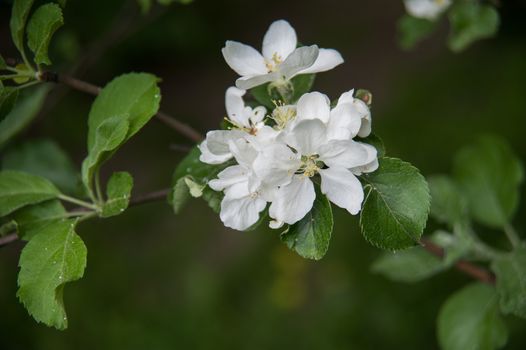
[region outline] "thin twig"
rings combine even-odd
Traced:
[[[494,285],[496,281],[495,275],[489,271],[481,267],[471,263],[464,260],[460,260],[455,263],[455,268],[464,273],[470,276],[475,279],[479,280],[484,283]],[[423,248],[432,254],[440,258],[443,258],[445,254],[444,249],[425,238],[422,238],[420,242]]]
[[[68,86],[78,91],[84,92],[93,95],[98,95],[102,89],[97,86],[79,79],[63,74],[58,74],[53,72],[45,71],[40,74],[39,79],[42,81],[60,83]],[[156,118],[169,127],[177,131],[191,140],[197,143],[203,140],[203,135],[188,125],[170,116],[166,112],[158,111]]]
[[[156,191],[136,196],[130,200],[129,207],[140,205],[157,201],[166,199],[171,189],[164,189]],[[10,233],[0,238],[0,248],[8,245],[20,239],[16,233]],[[85,208],[80,207],[78,208],[72,209],[72,212],[86,212]]]

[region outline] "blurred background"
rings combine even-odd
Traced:
[[[0,349],[232,349],[292,348],[297,349],[436,349],[435,321],[440,306],[450,293],[471,280],[454,270],[418,284],[399,284],[370,272],[370,263],[381,253],[362,238],[355,218],[335,207],[335,228],[328,254],[319,262],[306,261],[292,253],[279,241],[279,232],[262,227],[252,232],[237,232],[224,228],[216,214],[203,202],[195,199],[176,217],[168,205],[161,202],[132,208],[117,218],[83,223],[78,231],[88,246],[88,264],[84,279],[66,286],[65,301],[69,317],[69,330],[61,332],[35,323],[15,297],[20,243],[0,249]],[[203,131],[216,128],[224,115],[224,92],[237,78],[224,62],[220,50],[226,40],[237,40],[259,48],[268,24],[277,19],[287,19],[294,26],[302,43],[340,50],[346,63],[316,78],[315,88],[334,98],[352,88],[368,88],[373,94],[373,129],[386,143],[387,153],[415,164],[426,175],[449,172],[454,153],[479,135],[490,132],[506,137],[522,159],[526,159],[526,25],[526,1],[500,1],[501,26],[497,38],[478,42],[460,55],[446,49],[447,25],[412,51],[402,51],[396,43],[396,21],[404,12],[402,1],[369,1],[313,0],[295,1],[197,0],[189,5],[173,5],[164,9],[154,8],[148,16],[140,15],[134,1],[106,0],[69,1],[65,10],[65,24],[52,44],[51,55],[56,71],[67,71],[78,61],[89,67],[78,70],[76,76],[101,86],[122,72],[147,71],[162,77],[163,110]],[[104,167],[104,177],[116,170],[129,170],[135,178],[135,195],[169,186],[174,167],[185,154],[171,149],[170,145],[191,145],[188,141],[154,119]],[[70,155],[78,166],[85,155],[86,121],[92,97],[74,91],[53,90],[40,117],[18,140],[53,137]],[[0,5],[0,51],[4,57],[15,56],[8,29],[11,1],[1,0]],[[526,349],[526,322],[507,316],[512,335],[506,349]],[[514,223],[522,234],[526,233],[525,203],[523,199]],[[483,230],[482,235],[499,234]],[[428,232],[435,226],[430,221]]]

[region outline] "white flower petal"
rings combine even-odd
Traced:
[[[360,175],[363,173],[369,173],[374,171],[379,167],[377,156],[377,151],[375,147],[371,145],[364,143],[359,143],[367,152],[367,158],[365,164],[360,166],[350,168],[351,172],[356,175]]]
[[[309,67],[301,71],[299,74],[308,74],[313,73],[324,72],[332,69],[345,61],[343,59],[339,52],[333,49],[319,49],[319,53],[317,58],[315,62]]]
[[[264,57],[268,60],[271,60],[276,53],[280,59],[284,60],[296,49],[297,43],[297,39],[296,32],[288,22],[284,20],[277,20],[271,24],[264,37],[262,51]]]
[[[227,41],[222,51],[225,60],[232,69],[241,76],[248,76],[264,74],[268,73],[263,56],[256,50],[253,47],[233,41]]]
[[[358,136],[363,138],[368,136],[371,132],[371,113],[369,108],[366,103],[359,99],[355,99],[353,105],[354,108],[357,114],[359,114],[361,118],[361,124],[360,129],[357,134]]]
[[[407,12],[412,16],[418,18],[422,18],[426,19],[433,20],[437,19],[451,4],[451,0],[435,1],[437,0],[404,0],[405,7]]]
[[[303,120],[318,119],[325,123],[329,122],[330,114],[330,101],[328,97],[324,94],[317,92],[310,92],[302,95],[298,101],[297,106],[297,114],[296,119],[298,123]]]
[[[342,93],[338,100],[337,106],[338,105],[345,103],[353,103],[355,99],[353,96],[354,94],[354,89],[350,89],[352,90]]]
[[[319,171],[321,178],[321,192],[327,195],[328,199],[333,203],[340,207],[345,209],[354,216],[360,211],[362,202],[364,198],[364,192],[360,181],[349,171],[343,168],[331,167],[332,168],[324,169]]]
[[[229,141],[236,140],[243,137],[246,133],[238,130],[215,130],[207,133],[206,138],[199,146],[201,152],[200,161],[211,164],[219,164],[224,162],[233,157],[232,156],[229,146]]]
[[[277,229],[281,228],[284,224],[284,222],[275,220],[271,220],[269,223],[269,227],[273,229]]]
[[[250,120],[252,123],[254,125],[260,122],[265,118],[266,114],[267,111],[265,107],[261,106],[258,106],[251,110],[251,115]]]
[[[266,83],[271,81],[275,81],[279,79],[279,75],[275,72],[271,73],[266,73],[259,75],[253,75],[241,77],[236,80],[236,85],[238,88],[247,90]]]
[[[296,175],[288,185],[279,188],[275,199],[272,203],[269,209],[269,216],[277,221],[282,221],[288,224],[293,224],[303,218],[312,208],[315,197],[314,187],[312,181],[307,177]]]
[[[241,126],[248,126],[249,124],[248,118],[246,118],[245,109],[245,104],[242,97],[247,92],[236,87],[229,87],[225,94],[225,104],[228,118],[237,124]]]
[[[252,164],[257,156],[258,154],[252,145],[245,139],[240,139],[229,142],[229,148],[234,157],[238,163],[238,164],[247,168],[251,168]]]
[[[247,182],[249,171],[245,168],[239,165],[235,165],[226,168],[218,174],[218,178],[209,181],[208,184],[213,190],[218,191],[222,191],[226,188],[238,183]]]
[[[319,152],[320,158],[324,163],[330,167],[337,166],[335,167],[350,168],[366,165],[373,160],[370,150],[365,144],[349,140],[333,140],[324,145],[319,148]],[[374,152],[374,156],[376,156],[376,150],[373,146]]]
[[[201,152],[199,159],[201,162],[209,164],[220,164],[225,162],[232,158],[232,154],[229,152],[224,154],[218,155],[214,154],[209,150],[208,145],[208,141],[204,140],[198,147]]]
[[[288,184],[291,180],[294,173],[299,167],[300,163],[298,155],[294,153],[284,144],[277,143],[269,145],[258,154],[253,164],[253,169],[256,175],[266,184],[270,186],[280,186]]]
[[[356,110],[351,103],[338,103],[338,105],[331,111],[327,129],[327,135],[329,140],[348,140],[353,138],[359,132],[362,122],[360,115],[354,111]]]
[[[315,45],[310,46],[305,46],[297,48],[290,54],[284,62],[279,65],[278,70],[279,74],[287,79],[287,80],[292,78],[299,73],[312,66],[315,62],[318,56],[319,48]]]
[[[245,230],[257,222],[259,218],[259,213],[264,210],[266,206],[266,202],[260,198],[253,198],[249,196],[244,198],[234,199],[225,196],[221,203],[220,217],[225,226],[238,230]]]
[[[295,149],[302,155],[311,155],[318,154],[321,147],[326,144],[326,126],[319,119],[314,119],[312,120],[304,120],[299,123],[290,131],[284,137],[288,145],[289,145]]]

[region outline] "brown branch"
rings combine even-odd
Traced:
[[[157,201],[166,199],[171,189],[163,189],[156,191],[140,195],[138,195],[130,200],[129,207],[140,205]],[[14,242],[19,240],[17,233],[11,233],[0,238],[0,248],[8,245]],[[72,210],[73,211],[85,211],[85,208],[80,207]]]
[[[91,95],[98,95],[102,91],[100,87],[64,74],[58,74],[53,72],[45,71],[39,75],[39,80],[46,82],[52,82],[64,84],[75,90],[87,93]],[[195,142],[201,142],[204,138],[202,134],[188,125],[179,121],[162,111],[158,111],[156,117],[159,121]]]
[[[496,280],[495,275],[491,272],[481,267],[464,260],[459,260],[454,265],[456,269],[486,284],[495,285]],[[422,238],[420,242],[423,248],[432,254],[440,258],[443,258],[445,254],[444,249],[425,238]]]

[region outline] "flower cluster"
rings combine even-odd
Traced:
[[[451,0],[404,0],[404,4],[407,11],[410,15],[414,17],[419,18],[430,20],[435,20],[445,11],[451,6],[452,2]]]
[[[243,98],[246,89],[270,82],[269,88],[291,84],[290,79],[296,75],[325,71],[343,62],[339,53],[331,49],[318,49],[316,45],[296,48],[297,42],[295,30],[285,21],[279,20],[271,25],[264,38],[262,55],[252,48],[229,40],[222,52],[227,62],[241,77],[236,82],[237,87],[230,87],[226,92],[225,100],[229,129],[208,132],[205,140],[198,146],[201,152],[200,161],[210,164],[230,164],[207,184],[214,190],[224,192],[220,216],[226,226],[243,231],[255,224],[269,203],[270,227],[275,228],[298,222],[312,209],[316,195],[325,195],[333,203],[354,215],[360,211],[364,193],[361,183],[356,176],[376,170],[378,166],[377,150],[373,146],[353,139],[367,137],[371,131],[371,114],[367,104],[354,96],[354,90],[343,93],[333,107],[328,96],[318,92],[305,93],[296,101],[275,101],[275,107],[271,112],[263,106],[250,107],[246,104]]]

